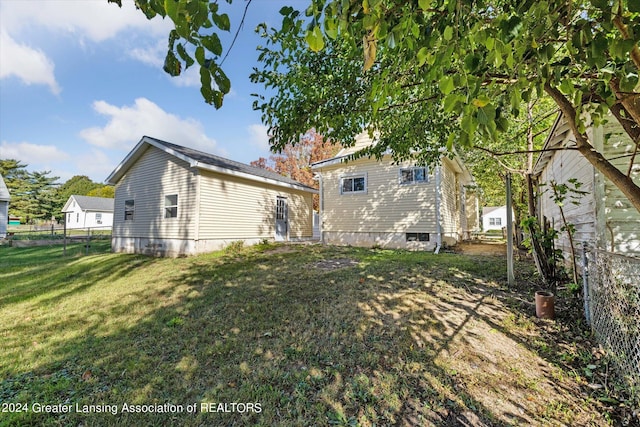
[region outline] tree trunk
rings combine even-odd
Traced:
[[[554,100],[567,120],[576,140],[576,148],[591,164],[617,187],[628,199],[638,212],[640,212],[640,187],[634,183],[630,176],[627,176],[613,165],[599,152],[590,144],[587,136],[578,130],[576,122],[576,111],[574,107],[560,91],[549,84],[545,82],[545,90]]]

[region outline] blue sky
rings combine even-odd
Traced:
[[[307,1],[255,0],[250,4],[244,26],[223,68],[232,81],[232,88],[220,111],[206,104],[200,96],[198,71],[194,66],[178,78],[172,78],[162,70],[170,23],[158,17],[150,21],[134,8],[132,0],[123,0],[123,9],[104,0],[0,0],[0,158],[16,158],[29,165],[28,170],[49,170],[63,182],[75,175],[86,175],[96,182],[102,182],[143,136],[147,135],[195,148],[246,163],[269,154],[266,128],[261,122],[259,112],[253,111],[251,93],[263,92],[263,88],[249,83],[249,75],[257,59],[256,46],[262,42],[254,30],[260,21],[279,27],[281,6],[288,4],[304,8]],[[231,6],[221,0],[221,9],[229,13],[232,25],[231,32],[221,39],[226,50],[239,24],[247,1],[235,0]]]

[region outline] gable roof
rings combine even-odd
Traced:
[[[190,148],[171,143],[147,136],[144,136],[141,140],[109,176],[105,182],[115,185],[127,171],[140,157],[148,147],[152,146],[186,162],[192,167],[203,169],[252,180],[314,193],[319,191],[297,181],[274,172],[242,163]]]
[[[92,211],[109,212],[113,212],[114,208],[114,198],[108,198],[96,197],[77,195],[71,195],[61,212],[68,212],[70,204],[74,199],[81,211]]]
[[[9,201],[10,199],[10,194],[3,178],[1,174],[0,177],[0,201]]]
[[[311,165],[311,169],[316,171],[320,170],[324,167],[330,166],[342,163],[351,155],[360,150],[377,143],[377,135],[372,139],[366,131],[356,136],[354,146],[341,149],[334,157],[316,162]],[[449,165],[453,168],[456,173],[460,173],[468,182],[474,183],[474,178],[471,173],[458,155],[456,153],[451,159],[445,156],[441,157],[441,161],[447,161]],[[385,157],[392,152],[386,151]]]
[[[559,149],[563,147],[570,148],[575,145],[575,141],[571,141],[569,137],[572,133],[567,121],[561,112],[559,112],[547,136],[541,153],[536,161],[532,171],[534,176],[539,176],[548,163],[549,163]]]
[[[501,209],[505,211],[506,214],[506,205],[501,205],[503,206],[491,206],[483,207],[482,210],[482,214],[485,215]]]

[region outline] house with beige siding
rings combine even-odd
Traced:
[[[350,155],[375,142],[364,132],[357,137],[355,145],[341,150],[336,157],[313,164],[312,169],[318,173],[320,181],[320,234],[323,242],[333,244],[348,244],[358,246],[376,246],[388,248],[404,248],[416,250],[439,250],[443,246],[452,246],[479,229],[478,200],[471,188],[474,184],[471,174],[458,157],[443,157],[439,165],[431,167],[406,161],[398,163],[393,161],[391,154],[387,154],[380,160],[369,158],[349,159]]]
[[[112,248],[114,252],[141,253],[162,256],[174,256],[189,255],[217,250],[237,240],[251,245],[263,240],[290,241],[312,239],[313,196],[318,191],[296,181],[272,172],[175,144],[145,136],[107,178],[107,182],[115,186],[115,194]]]
[[[579,190],[585,193],[580,195],[576,194],[576,203],[565,202],[563,208],[568,222],[575,227],[574,240],[578,248],[584,242],[604,250],[640,256],[640,214],[618,188],[599,172],[575,149],[575,139],[564,117],[560,115],[556,120],[545,143],[545,150],[539,157],[534,168],[534,174],[539,184],[538,206],[540,218],[545,218],[558,231],[562,226],[560,212],[549,189],[549,183],[554,182],[560,184],[569,183],[572,178],[581,183]],[[588,135],[594,147],[624,173],[630,172],[635,183],[640,184],[640,163],[637,159],[630,171],[629,164],[635,153],[635,145],[613,117],[605,125],[588,129]],[[556,245],[566,254],[571,253],[567,233],[561,232]]]

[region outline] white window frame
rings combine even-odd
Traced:
[[[102,213],[95,213],[96,224],[102,224]]]
[[[489,220],[489,225],[498,226],[502,226],[501,218],[499,217],[490,217]]]
[[[166,194],[164,197],[164,206],[163,213],[164,211],[163,218],[166,219],[173,219],[178,218],[179,198],[177,192],[172,194]],[[175,204],[169,199],[175,196]]]
[[[429,183],[429,170],[427,166],[414,166],[410,167],[404,167],[399,169],[398,178],[400,185],[409,185],[424,184]],[[411,171],[412,177],[412,181],[403,181],[403,171]],[[415,177],[416,175],[415,170],[424,170],[424,180],[416,180]]]
[[[341,176],[339,182],[339,186],[340,194],[343,195],[366,194],[368,189],[367,174],[365,173],[359,173],[357,174],[352,174]],[[344,191],[344,180],[352,180],[362,178],[364,181],[364,186],[363,190],[359,190],[355,191],[354,190],[348,191]],[[353,188],[353,183],[351,187]]]

